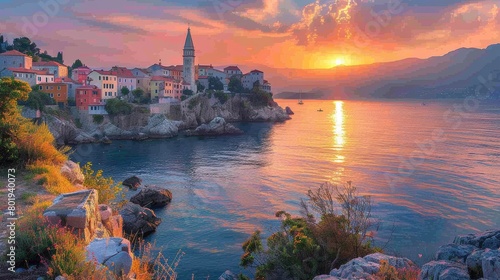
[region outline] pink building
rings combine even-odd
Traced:
[[[83,66],[72,70],[72,79],[76,81],[81,84],[85,84],[88,76],[92,70],[86,66]]]

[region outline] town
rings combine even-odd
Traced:
[[[265,92],[271,93],[271,84],[263,78],[265,73],[256,69],[244,74],[238,66],[227,66],[222,71],[210,65],[195,64],[195,49],[190,28],[188,28],[183,51],[183,65],[164,65],[161,60],[147,68],[130,68],[115,66],[108,70],[100,69],[95,69],[83,64],[73,69],[56,61],[36,61],[30,56],[15,49],[7,50],[5,41],[0,46],[0,77],[10,77],[27,82],[35,90],[48,94],[59,107],[76,106],[79,111],[85,111],[92,115],[103,115],[108,114],[105,106],[107,101],[116,98],[127,101],[134,101],[144,104],[164,103],[168,104],[177,103],[197,93],[213,90],[228,93],[240,93],[249,92],[256,87]]]

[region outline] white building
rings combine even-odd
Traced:
[[[31,69],[17,68],[8,68],[6,69],[0,70],[0,77],[13,77],[18,80],[21,80],[26,82],[31,86],[42,83],[54,83],[54,75],[50,74],[45,71],[35,70]]]
[[[0,54],[0,70],[7,68],[20,68],[31,69],[32,67],[32,58],[16,50],[11,50],[13,51],[8,51]]]
[[[164,66],[161,63],[161,62],[158,64],[154,64],[147,68],[147,70],[151,75],[152,76],[164,76],[168,77],[173,75],[172,74],[169,68],[170,67]]]
[[[258,81],[260,86],[262,86],[264,83],[264,74],[262,71],[256,70],[252,70],[252,71],[244,75],[243,75],[241,80],[244,88],[248,89],[252,89],[254,85],[254,83]]]
[[[111,71],[95,70],[88,75],[89,83],[90,85],[94,85],[102,90],[102,98],[103,100],[115,98],[119,95],[117,94],[118,90],[118,82],[117,78],[116,73]]]
[[[242,71],[238,68],[240,67],[234,66],[229,66],[225,68],[224,67],[224,71],[226,75],[226,79],[227,77],[228,79],[235,75],[238,75],[236,76],[241,77],[242,75]]]
[[[39,62],[33,62],[33,64],[32,69],[39,70],[43,70],[47,71],[52,74],[54,74],[55,78],[63,77],[67,77],[68,75],[68,67],[64,65],[54,61],[43,61]]]

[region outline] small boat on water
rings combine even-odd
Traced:
[[[304,104],[301,98],[298,102],[299,105],[303,105]]]
[[[323,112],[323,110],[321,108],[316,111],[320,112]]]

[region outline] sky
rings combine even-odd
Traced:
[[[54,55],[63,50],[66,65],[78,58],[91,67],[110,67],[116,65],[131,67],[147,67],[162,60],[163,64],[182,64],[182,49],[189,24],[196,50],[196,63],[219,65],[262,65],[278,68],[328,68],[340,65],[352,65],[399,60],[411,57],[425,58],[444,54],[462,47],[484,48],[491,44],[500,43],[500,0],[250,0],[186,0],[180,1],[151,0],[0,0],[0,32],[11,40],[16,37],[27,36],[37,43],[40,48]]]

